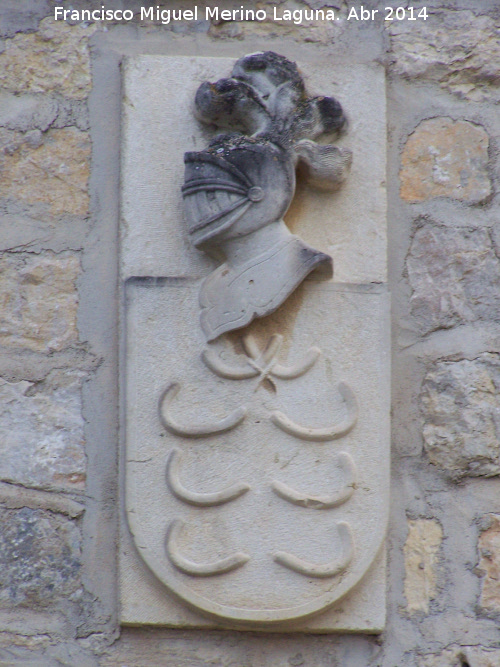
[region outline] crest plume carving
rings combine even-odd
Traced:
[[[330,256],[309,246],[287,229],[283,218],[295,194],[296,168],[300,170],[312,187],[335,190],[344,179],[351,163],[351,152],[332,145],[319,145],[313,140],[324,134],[335,136],[346,126],[346,119],[340,104],[334,97],[308,97],[296,64],[273,52],[249,54],[237,61],[230,77],[201,84],[195,96],[196,114],[200,121],[224,129],[227,133],[217,135],[205,151],[185,153],[185,182],[183,189],[189,237],[196,247],[223,261],[222,265],[206,278],[200,290],[201,326],[209,342],[227,331],[243,328],[256,317],[262,317],[275,311],[312,271],[328,278],[333,276],[333,262]]]

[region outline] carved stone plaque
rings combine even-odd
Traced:
[[[388,296],[385,284],[384,102],[382,72],[361,66],[323,71],[301,64],[308,93],[335,95],[349,118],[349,132],[338,140],[338,155],[354,155],[351,174],[338,192],[311,192],[300,182],[288,212],[272,233],[258,231],[249,254],[249,231],[229,237],[220,216],[250,210],[253,225],[269,188],[268,163],[305,148],[286,148],[266,127],[262,138],[218,140],[207,150],[215,129],[201,125],[199,95],[205,81],[225,92],[228,76],[265,107],[267,79],[261,83],[262,63],[226,59],[143,57],[128,61],[125,71],[122,230],[123,333],[122,337],[123,511],[120,557],[122,622],[190,627],[225,627],[277,631],[380,631],[384,622],[383,546],[388,514],[389,413]],[[286,272],[300,261],[311,267],[286,295]],[[222,265],[212,241],[215,221],[224,234]],[[307,150],[331,156],[333,150],[306,139]],[[330,263],[333,256],[336,277],[312,269]],[[241,151],[252,151],[252,169],[246,167]],[[272,66],[289,67],[288,62],[273,54]],[[182,203],[183,158],[187,166],[183,190],[187,212]],[[247,224],[244,212],[238,215],[240,228]],[[226,195],[211,195],[216,187]]]

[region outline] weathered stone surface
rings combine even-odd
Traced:
[[[394,21],[390,27],[392,51],[394,55],[394,71],[410,79],[420,79],[439,83],[442,87],[459,96],[475,101],[500,101],[500,77],[497,64],[500,58],[500,43],[498,39],[499,26],[493,17],[485,16],[477,16],[471,11],[452,11],[446,10],[432,12],[427,20],[407,21]]]
[[[4,51],[0,55],[0,87],[13,92],[30,92],[34,93],[45,92],[57,93],[73,99],[84,99],[91,91],[90,60],[88,40],[95,30],[95,26],[71,25],[64,21],[55,22],[51,16],[41,21],[38,32],[26,34],[18,34],[6,41]]]
[[[496,253],[489,231],[485,229],[456,229],[426,224],[415,232],[407,260],[407,268],[408,278],[413,291],[410,301],[411,312],[415,319],[421,332],[425,334],[440,328],[449,328],[467,322],[472,322],[481,319],[490,321],[499,319],[500,305],[500,260]]]
[[[113,645],[105,648],[99,663],[100,667],[199,667],[365,667],[382,663],[377,660],[380,653],[375,641],[349,642],[349,646],[328,636],[313,636],[301,633],[291,634],[258,634],[243,632],[231,633],[211,632],[181,632],[157,628],[153,633],[148,629],[124,627],[119,638]]]
[[[473,360],[439,361],[426,376],[422,387],[421,404],[425,423],[423,428],[424,446],[431,462],[447,472],[451,477],[472,476],[490,476],[500,474],[500,355],[485,353]]]
[[[22,348],[40,352],[58,351],[78,342],[78,336],[76,319],[78,299],[75,283],[80,269],[79,258],[74,254],[56,254],[47,252],[39,255],[25,253],[21,254],[7,253],[2,256],[0,263],[0,343],[9,348]]]
[[[480,605],[485,611],[500,613],[500,515],[496,514],[492,514],[487,517],[491,526],[481,533],[478,544],[479,558],[480,556],[478,568],[483,574],[481,595],[480,598]]]
[[[0,16],[0,35],[5,38],[15,35],[18,32],[23,32],[36,29],[40,20],[47,16],[47,6],[45,0],[33,0],[28,4],[21,4],[16,0],[2,0]]]
[[[84,505],[73,500],[65,494],[21,487],[17,484],[0,482],[0,506],[9,509],[19,509],[23,507],[28,507],[32,509],[42,509],[61,514],[64,514],[72,518],[77,518],[82,515],[85,509]]]
[[[18,199],[28,204],[45,203],[52,215],[69,214],[84,216],[88,213],[89,197],[87,189],[90,161],[90,142],[88,134],[75,128],[50,129],[45,135],[38,130],[34,130],[25,134],[7,131],[0,134],[0,191],[3,199]]]
[[[429,654],[422,657],[418,662],[418,667],[498,667],[500,664],[500,650],[495,648],[487,648],[479,646],[454,646],[444,650],[438,654]]]
[[[256,39],[283,38],[288,37],[298,42],[304,42],[326,44],[330,44],[339,37],[345,24],[327,19],[321,21],[321,14],[316,21],[316,14],[296,0],[289,0],[283,8],[276,7],[276,15],[280,20],[274,20],[275,4],[267,3],[267,19],[263,21],[220,21],[210,23],[209,34],[214,39]],[[325,2],[321,1],[316,8],[324,10],[326,16]],[[339,12],[334,12],[336,16],[340,17]]]
[[[85,480],[86,463],[84,451],[83,421],[81,399],[81,386],[84,375],[78,371],[53,371],[43,382],[35,384],[25,381],[10,383],[0,379],[0,479],[30,486],[73,490],[82,488]]]
[[[75,126],[81,130],[89,130],[89,114],[86,100],[76,100],[65,98],[56,99],[48,95],[32,94],[16,94],[5,91],[0,91],[0,126],[22,132],[26,132],[36,129],[45,131],[50,127],[62,129],[66,127]]]
[[[47,96],[42,97],[28,94],[24,95],[17,95],[0,90],[0,125],[12,130],[18,130],[24,132],[34,129],[47,130],[57,116],[58,106],[57,102],[53,99]]]
[[[26,636],[9,632],[0,632],[0,649],[5,648],[21,647],[36,650],[46,649],[50,644],[51,640],[48,635],[42,635]],[[2,657],[0,653],[0,659]]]
[[[57,117],[52,124],[52,128],[62,128],[72,126],[74,126],[83,131],[87,131],[90,127],[89,109],[85,100],[72,100],[66,98],[58,100],[58,113]]]
[[[0,606],[5,607],[13,606],[46,607],[61,599],[67,598],[77,600],[80,592],[79,572],[80,568],[80,533],[74,523],[64,518],[56,517],[44,511],[25,508],[19,510],[0,509],[0,560],[2,564],[0,571]]]
[[[491,194],[491,184],[488,174],[488,151],[489,139],[485,129],[468,121],[454,121],[446,116],[422,121],[408,139],[401,156],[400,193],[403,199],[410,202],[417,202],[439,197],[448,197],[470,203],[479,203]]]
[[[408,520],[408,536],[404,547],[405,571],[404,592],[407,602],[407,608],[409,612],[421,612],[428,613],[430,601],[436,597],[437,589],[437,579],[436,570],[438,555],[442,540],[443,532],[439,523],[432,519]]]

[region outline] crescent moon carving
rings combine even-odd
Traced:
[[[190,426],[184,426],[177,423],[170,414],[170,408],[173,400],[180,390],[180,385],[177,383],[172,383],[161,393],[158,406],[160,421],[165,428],[172,433],[179,436],[195,438],[226,432],[234,428],[243,421],[247,413],[245,407],[239,407],[224,419],[214,422]]]
[[[242,552],[237,552],[231,556],[207,563],[197,563],[188,559],[181,555],[177,543],[178,536],[181,531],[184,524],[179,520],[173,520],[170,525],[167,534],[165,546],[168,558],[177,569],[188,575],[201,577],[212,576],[226,573],[241,567],[251,558]]]
[[[236,499],[248,491],[250,488],[249,484],[238,483],[216,492],[206,493],[193,492],[185,488],[180,479],[180,466],[181,454],[180,450],[174,448],[171,452],[168,458],[166,471],[167,483],[173,495],[180,500],[191,505],[199,507],[209,507],[221,505]]]
[[[347,416],[341,421],[326,427],[321,428],[305,427],[293,421],[283,413],[279,411],[274,411],[271,415],[271,421],[279,428],[285,432],[300,439],[308,441],[324,442],[337,439],[347,434],[355,425],[357,421],[359,410],[356,397],[351,389],[347,384],[342,382],[338,387],[340,393],[346,405],[347,411]]]

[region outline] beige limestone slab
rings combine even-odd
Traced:
[[[199,280],[132,279],[127,286],[125,508],[134,544],[130,542],[125,524],[121,547],[122,622],[177,626],[316,631],[381,631],[384,617],[384,568],[377,556],[383,547],[388,507],[388,297],[383,288],[343,287],[308,281],[277,313],[249,328],[261,350],[272,332],[283,336],[282,347],[269,376],[229,381],[212,372],[201,358],[207,348],[227,367],[242,368],[246,358],[234,333],[206,346],[199,328],[185,325],[196,320]],[[360,407],[356,425],[335,440],[302,439],[277,427],[270,417],[278,410],[303,427],[320,428],[345,421],[347,408],[339,393],[339,382],[348,383]],[[221,435],[192,438],[173,434],[162,425],[158,409],[159,396],[171,382],[179,382],[180,390],[165,414],[183,430],[219,419],[243,405],[248,410],[244,422]],[[248,492],[226,504],[202,508],[180,501],[167,480],[166,463],[175,448],[183,456],[178,481],[191,491],[211,493],[239,482],[250,485]],[[321,509],[288,502],[271,490],[276,480],[317,498],[338,490],[347,481],[338,461],[343,452],[352,460],[357,478],[352,496],[334,508]],[[345,552],[338,533],[340,523],[348,523],[353,541],[353,557],[339,575],[321,577],[300,575],[272,559],[283,550],[318,566]],[[175,547],[179,556],[191,563],[212,563],[232,553],[244,552],[250,559],[240,569],[214,576],[194,576],[180,571],[173,560],[167,536],[174,520],[184,521]],[[322,351],[315,364],[300,377],[283,379],[282,367],[293,367],[313,346]],[[172,600],[172,591],[190,610]],[[192,612],[198,606],[205,617]]]
[[[142,56],[128,59],[124,67],[122,181],[121,269],[125,298],[122,338],[123,503],[120,545],[121,623],[207,628],[224,627],[270,631],[337,632],[381,632],[385,619],[385,562],[383,545],[388,511],[389,413],[388,296],[383,287],[368,284],[386,282],[385,93],[382,68],[353,64],[349,68],[298,63],[309,94],[337,96],[349,119],[349,130],[336,144],[353,150],[352,172],[338,193],[319,193],[299,183],[285,221],[290,230],[310,245],[334,257],[334,282],[305,281],[274,314],[206,345],[199,324],[199,284],[217,265],[192,247],[187,237],[181,193],[184,152],[204,150],[215,133],[194,120],[193,97],[201,82],[229,76],[235,60],[218,58]],[[208,427],[229,428],[216,435],[207,434]],[[242,333],[254,336],[242,347]],[[200,427],[207,437],[195,437]],[[214,564],[228,570],[215,573]]]
[[[183,158],[184,152],[204,149],[215,133],[203,126],[193,116],[193,102],[196,89],[205,80],[214,81],[230,74],[234,60],[227,58],[140,56],[126,60],[124,67],[123,143],[122,168],[122,276],[201,276],[215,265],[204,254],[192,248],[186,235],[181,190],[184,172]],[[334,258],[334,281],[352,283],[386,282],[386,192],[385,175],[386,133],[384,73],[382,67],[353,64],[348,67],[328,64],[328,68],[317,65],[298,63],[310,95],[333,95],[339,99],[349,120],[349,131],[335,144],[353,150],[353,162],[350,174],[338,193],[323,193],[302,185],[299,180],[295,198],[285,218],[288,227],[306,242]]]

